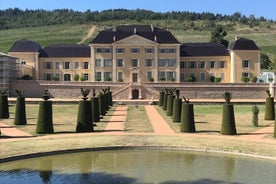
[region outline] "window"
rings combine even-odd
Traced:
[[[112,73],[110,72],[104,72],[104,81],[111,81],[112,80],[111,75],[112,77]]]
[[[225,80],[225,74],[224,73],[220,73],[220,76],[221,80]]]
[[[159,67],[165,67],[166,65],[166,59],[159,59]]]
[[[176,53],[176,49],[174,48],[168,48],[167,51],[167,53]]]
[[[131,67],[138,67],[139,66],[139,62],[138,59],[132,59],[131,62]]]
[[[101,72],[95,72],[95,80],[97,81],[101,81],[102,77],[101,76]]]
[[[58,73],[56,74],[55,75],[56,80],[60,80],[60,74]]]
[[[77,61],[74,62],[74,67],[75,69],[79,69],[79,62]]]
[[[175,80],[175,72],[169,71],[170,72],[166,72],[166,77],[167,75],[166,79],[168,80],[172,80],[170,81]]]
[[[60,69],[60,62],[55,62],[55,69]]]
[[[166,53],[166,49],[164,48],[162,48],[158,51],[161,53]]]
[[[168,59],[168,67],[174,67],[176,63],[176,59]]]
[[[152,59],[146,59],[146,67],[152,67],[153,66],[152,63]]]
[[[145,53],[153,53],[153,48],[145,48]]]
[[[139,53],[139,48],[131,48],[131,53]]]
[[[123,67],[124,65],[124,59],[117,59],[117,67]]]
[[[104,67],[112,67],[112,60],[110,59],[104,59]]]
[[[242,75],[242,77],[249,77],[249,73],[247,72],[243,72]]]
[[[200,61],[200,66],[198,66],[202,69],[205,68],[205,61]]]
[[[225,68],[225,61],[220,61],[220,68]]]
[[[87,81],[89,80],[89,74],[88,73],[84,73],[83,76],[84,80]]]
[[[83,69],[89,69],[89,62],[84,62],[83,65]]]
[[[189,68],[196,68],[196,62],[194,61],[190,61],[189,64]]]
[[[166,75],[165,71],[159,71],[158,74],[158,79],[160,80],[161,78],[161,80],[165,79],[166,81]]]
[[[249,68],[249,60],[243,60],[242,63],[242,67],[245,68]]]
[[[52,69],[52,63],[50,62],[44,62],[44,69]]]
[[[64,81],[71,81],[71,75],[69,74],[64,74]]]
[[[48,73],[44,75],[44,80],[52,80],[52,75]]]
[[[101,59],[95,59],[95,67],[101,67]]]
[[[65,63],[64,61],[64,69],[70,69],[70,62],[66,61]]]
[[[100,48],[95,48],[95,52],[97,53],[101,53],[102,51],[102,49]]]
[[[117,48],[116,51],[118,53],[124,53],[125,51],[125,49],[123,48]]]
[[[182,61],[180,63],[180,68],[182,69],[186,68],[186,62]]]
[[[103,53],[111,53],[111,48],[103,48]]]
[[[215,68],[215,61],[210,61],[210,68]]]
[[[185,82],[185,73],[180,73],[180,82]]]
[[[147,71],[147,79],[152,79],[153,75],[152,77],[152,72],[151,71]]]
[[[200,81],[205,81],[206,79],[206,74],[204,73],[200,73]]]
[[[118,72],[118,81],[123,81],[123,72]]]

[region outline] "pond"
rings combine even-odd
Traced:
[[[276,161],[240,156],[225,154],[221,154],[178,150],[140,149],[126,149],[121,150],[92,151],[40,157],[9,162],[1,163],[0,168],[0,184],[10,183],[14,184],[31,183],[39,184],[40,183],[83,183],[94,183],[98,184],[105,183],[136,183],[187,184],[195,184],[199,183],[208,184],[219,184],[223,183],[242,184],[258,184],[262,183],[271,184],[276,181]]]

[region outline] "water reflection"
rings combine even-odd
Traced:
[[[0,171],[0,183],[22,183],[28,181],[28,183],[118,183],[159,183],[166,184],[170,183],[175,184],[190,184],[201,183],[205,184],[228,183],[232,184],[247,183],[253,184],[256,183],[273,183],[276,179],[276,163],[263,160],[259,160],[221,154],[212,154],[171,150],[116,150],[112,151],[99,151],[69,154],[51,156],[24,160],[1,164]]]

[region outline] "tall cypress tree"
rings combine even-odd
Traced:
[[[2,89],[0,92],[0,118],[3,118],[8,119],[9,117],[9,107],[8,102],[7,89]]]

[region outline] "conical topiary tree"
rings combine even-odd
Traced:
[[[181,120],[181,115],[182,101],[179,97],[179,90],[177,90],[175,91],[176,95],[176,98],[174,99],[173,108],[173,122],[180,122]]]
[[[163,105],[164,95],[165,93],[162,89],[159,93],[159,106],[162,107]]]
[[[168,89],[169,94],[167,98],[167,111],[166,109],[167,113],[167,116],[172,116],[173,112],[173,105],[174,97],[175,99],[174,93],[176,89],[174,88],[170,88],[172,89]]]
[[[17,125],[25,125],[27,124],[26,115],[25,101],[25,97],[23,96],[24,92],[25,91],[16,90],[17,95],[16,106],[15,115],[14,124]]]
[[[274,97],[272,97],[269,90],[266,90],[267,98],[266,96],[265,109],[265,118],[263,119],[268,120],[275,120],[275,112]]]
[[[221,134],[226,135],[235,135],[237,134],[235,122],[235,118],[233,104],[229,103],[231,102],[232,94],[229,92],[225,92],[223,95],[224,98],[226,103],[224,104],[223,105],[223,115],[222,119]]]
[[[79,101],[78,114],[77,119],[77,123],[76,132],[93,132],[94,130],[93,123],[92,110],[92,106],[90,101],[87,101],[88,97],[87,97],[90,92],[90,90],[89,89],[85,89],[81,88],[81,90],[82,96],[83,96],[81,101]]]
[[[45,92],[43,96],[42,97],[44,101],[40,101],[39,104],[39,110],[37,124],[36,129],[36,133],[43,134],[49,134],[54,132],[53,124],[52,101],[48,101],[50,98],[50,96],[47,89],[45,89]]]
[[[8,102],[7,89],[3,89],[1,90],[0,91],[0,118],[3,118],[8,119],[9,117],[9,107]]]
[[[194,113],[193,104],[190,104],[188,99],[184,97],[183,98],[184,102],[182,103],[181,116],[181,132],[185,132],[190,133],[196,132],[195,125],[194,117]]]
[[[93,90],[93,94],[91,99],[92,109],[92,114],[93,122],[100,122],[100,118],[99,107],[99,98],[97,97],[96,96],[95,90]]]

